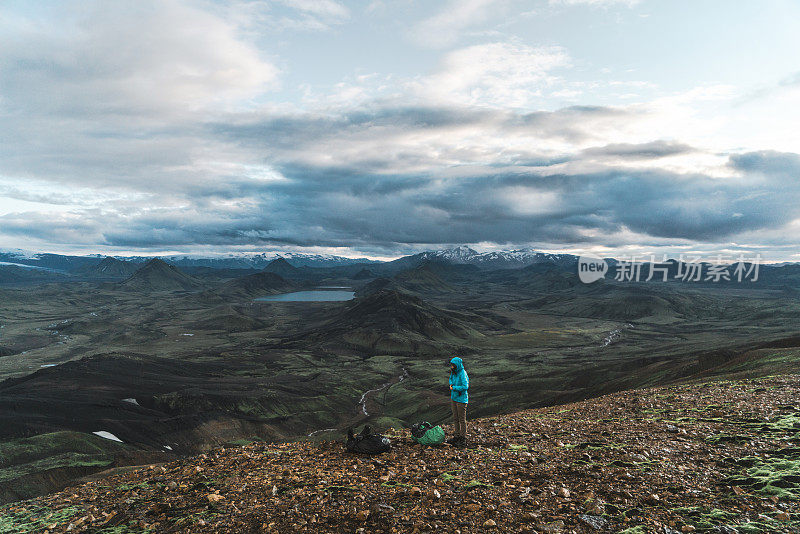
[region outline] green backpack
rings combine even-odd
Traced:
[[[445,433],[441,426],[434,426],[426,421],[420,423],[414,424],[411,429],[412,438],[418,443],[422,445],[438,445],[443,443],[445,439]]]

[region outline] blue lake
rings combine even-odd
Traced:
[[[308,290],[267,296],[254,299],[256,301],[303,302],[321,302],[344,301],[352,300],[355,295],[353,291],[335,290]]]

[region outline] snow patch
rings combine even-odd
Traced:
[[[27,269],[40,271],[53,272],[57,272],[56,270],[49,268],[40,266],[24,264],[19,263],[9,262],[0,261],[0,265],[5,266],[10,266]]]
[[[422,260],[442,260],[456,264],[471,264],[492,268],[518,268],[541,263],[561,265],[569,265],[575,260],[575,256],[568,254],[553,254],[541,252],[531,249],[523,249],[507,251],[497,251],[480,253],[467,246],[460,246],[456,248],[421,252],[416,257]]]
[[[121,400],[123,401],[121,402],[125,402],[133,404],[139,406],[139,405],[138,401],[134,398],[125,398]]]
[[[94,431],[96,432],[91,432],[94,434],[105,439],[116,441],[122,443],[123,443],[123,441],[113,434],[109,432],[105,431]]]
[[[329,428],[327,429],[323,429],[314,431],[308,434],[308,437],[311,437],[319,433],[336,431],[339,429],[333,428]]]

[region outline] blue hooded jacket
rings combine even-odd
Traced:
[[[458,357],[453,357],[450,363],[455,365],[456,369],[455,373],[450,372],[449,383],[452,387],[451,396],[451,400],[461,403],[468,403],[469,376],[464,368],[462,359]]]

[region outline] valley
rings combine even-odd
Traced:
[[[195,454],[220,445],[261,441],[340,439],[348,427],[368,422],[379,428],[404,428],[419,420],[444,421],[450,416],[446,360],[461,355],[471,376],[470,418],[576,401],[624,389],[719,377],[746,377],[798,370],[800,343],[796,321],[799,311],[795,266],[772,267],[757,284],[627,284],[608,279],[589,285],[580,284],[570,259],[560,256],[526,264],[460,263],[458,251],[445,258],[409,257],[395,262],[308,267],[277,258],[262,270],[230,268],[191,271],[157,259],[133,264],[97,258],[102,277],[83,264],[75,272],[37,283],[8,283],[0,288],[0,443],[5,461],[0,469],[0,499],[11,501],[58,489],[76,479],[105,471]],[[259,298],[309,291],[353,289],[355,299],[342,301],[264,301]],[[102,438],[97,432],[109,433],[121,441]]]

